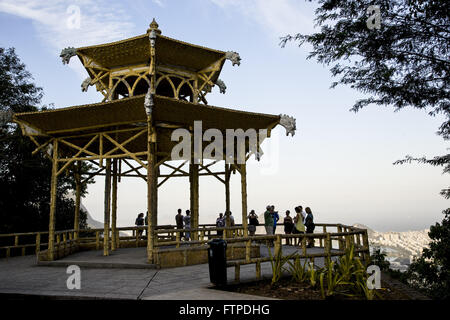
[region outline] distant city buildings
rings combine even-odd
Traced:
[[[386,258],[390,263],[392,269],[396,269],[401,271],[405,271],[414,258],[420,256],[423,250],[423,248],[428,247],[431,240],[428,235],[429,229],[415,231],[395,232],[378,232],[362,225],[354,225],[359,227],[368,229],[369,241],[372,252],[377,248],[380,248],[382,252],[386,253]]]

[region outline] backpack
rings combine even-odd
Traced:
[[[216,224],[217,227],[222,228],[220,227],[225,227],[225,223],[224,219],[219,219],[221,218],[217,219]]]

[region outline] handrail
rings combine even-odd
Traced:
[[[214,224],[205,224],[201,225],[197,228],[187,228],[179,229],[174,225],[167,225],[159,226],[154,230],[155,238],[155,247],[174,246],[177,248],[186,243],[192,245],[204,245],[212,238],[222,237],[231,243],[235,243],[253,241],[275,241],[280,237],[281,241],[298,245],[308,239],[319,239],[319,247],[325,247],[326,243],[326,238],[328,235],[330,242],[337,241],[340,251],[352,243],[360,247],[368,247],[367,230],[351,226],[335,223],[316,223],[316,228],[322,228],[323,232],[310,234],[256,235],[248,237],[244,237],[244,230],[242,224],[237,224],[232,227],[218,227]],[[5,249],[7,258],[11,256],[11,252],[17,249],[21,249],[21,255],[31,254],[27,250],[27,248],[35,247],[34,253],[38,255],[42,248],[48,247],[48,243],[40,240],[48,238],[48,231],[40,232],[26,232],[18,233],[0,234],[0,240],[10,237],[14,239],[14,244],[0,246],[0,252]],[[77,230],[73,229],[55,231],[55,241],[57,248],[76,245],[82,243],[95,242],[97,250],[103,245],[103,240],[100,244],[100,239],[104,231],[104,228],[94,228]],[[116,227],[116,237],[119,248],[122,241],[130,241],[135,242],[137,246],[141,245],[145,238],[143,230],[147,232],[147,226],[133,226],[129,227]],[[196,236],[187,241],[182,239],[182,235],[188,232]],[[32,242],[23,243],[23,238],[34,236],[35,240]],[[133,231],[132,235],[122,235],[120,231]],[[336,228],[338,232],[329,232],[331,228]],[[87,235],[85,233],[95,234],[95,237]],[[284,225],[280,222],[279,226]]]

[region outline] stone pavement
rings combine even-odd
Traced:
[[[88,268],[81,267],[81,290],[68,290],[66,283],[69,276],[64,267],[37,266],[34,255],[0,260],[0,295],[36,295],[56,298],[71,299],[130,299],[159,300],[163,299],[174,300],[180,299],[193,300],[201,299],[224,300],[230,299],[235,300],[244,300],[262,299],[264,298],[212,289],[209,279],[209,272],[207,264],[159,270],[154,269]],[[241,268],[241,276],[255,277],[254,268]],[[271,275],[270,264],[266,263],[261,267],[265,275]],[[234,279],[234,268],[228,268],[228,279]]]
[[[5,259],[0,259],[0,294],[23,295],[35,295],[62,298],[112,299],[175,300],[179,299],[194,300],[222,300],[231,299],[235,300],[264,299],[259,297],[218,290],[214,289],[209,280],[209,270],[207,264],[165,269],[156,269],[145,262],[145,248],[122,248],[107,257],[102,257],[102,251],[87,251],[74,254],[58,261],[58,266],[37,265],[35,256],[16,257]],[[66,273],[66,266],[73,264],[81,267],[81,290],[71,290],[67,289],[66,281],[70,275]],[[240,273],[241,282],[251,281],[255,280],[255,264],[241,266]],[[264,278],[270,278],[272,274],[270,262],[261,263],[261,273]],[[234,268],[227,268],[229,284],[234,281]],[[299,249],[291,246],[283,246],[283,252],[287,254]],[[261,256],[268,256],[268,248],[261,245]],[[315,264],[319,267],[323,266],[323,259],[316,259]],[[322,248],[308,249],[308,252],[319,252]]]

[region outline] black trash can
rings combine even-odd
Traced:
[[[208,256],[208,260],[210,277],[210,281],[217,286],[226,285],[227,281],[226,253],[227,242],[222,239],[214,239],[209,242]]]

